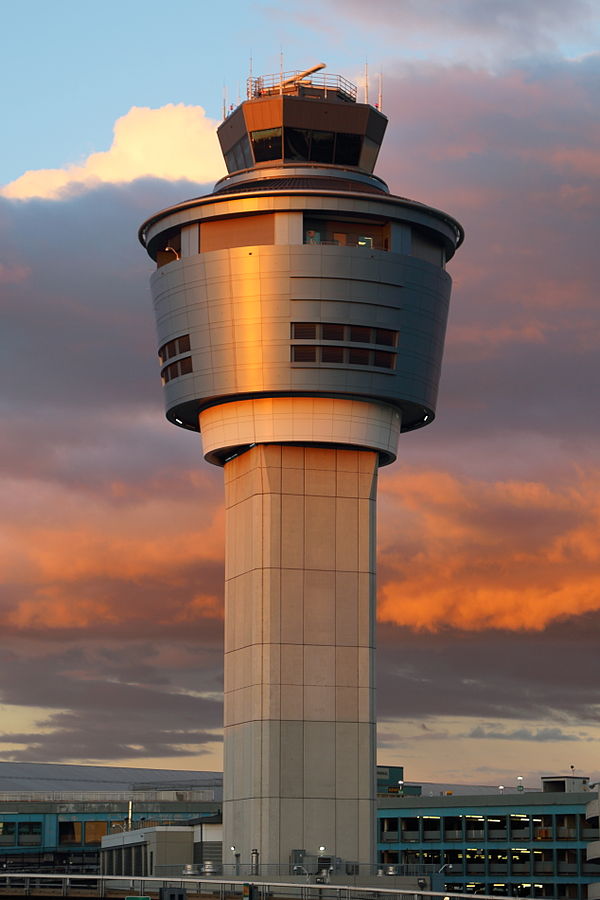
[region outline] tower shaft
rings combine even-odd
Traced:
[[[253,848],[260,848],[261,861],[287,867],[295,850],[335,857],[370,864],[373,853],[375,750],[374,682],[375,514],[377,456],[375,452],[272,444],[256,446],[225,464],[226,522],[224,848],[235,847],[242,860],[249,860]]]

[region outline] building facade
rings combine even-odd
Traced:
[[[543,790],[487,794],[461,794],[459,789],[437,796],[403,796],[392,799],[380,799],[378,815],[378,859],[387,872],[416,865],[430,867],[438,873],[448,891],[503,895],[597,900],[600,895],[600,844],[598,832],[598,795],[585,788],[584,779],[546,779]]]
[[[99,872],[99,855],[102,839],[106,835],[125,835],[138,827],[176,826],[220,813],[222,791],[220,773],[200,773],[87,766],[14,763],[0,763],[0,868],[4,871],[32,871],[92,873]]]
[[[381,111],[356,101],[356,87],[340,77],[320,74],[321,65],[305,72],[252,79],[246,100],[219,126],[219,137],[229,173],[209,195],[181,203],[149,218],[140,229],[140,240],[158,267],[151,280],[158,336],[158,353],[168,419],[183,429],[201,433],[205,459],[224,468],[226,519],[224,762],[224,842],[246,864],[257,851],[263,865],[294,868],[308,855],[344,859],[350,867],[373,865],[375,830],[375,709],[374,704],[375,510],[378,467],[396,459],[398,435],[429,424],[434,417],[451,283],[445,267],[463,238],[461,226],[446,213],[394,195],[373,171],[387,122]]]

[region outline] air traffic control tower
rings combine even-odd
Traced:
[[[374,863],[375,757],[374,646],[377,470],[396,460],[398,436],[433,422],[451,285],[445,267],[463,238],[460,225],[444,212],[392,194],[373,170],[388,121],[381,111],[356,99],[356,87],[341,77],[322,73],[322,65],[304,72],[250,79],[247,98],[223,122],[217,131],[229,173],[210,194],[184,202],[151,216],[142,226],[139,238],[158,267],[151,280],[167,419],[184,429],[201,433],[205,459],[224,468],[226,513],[224,767],[224,861],[291,868],[320,855],[320,866],[337,857],[350,872]]]

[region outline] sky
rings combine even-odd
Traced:
[[[600,319],[598,280],[600,5],[590,0],[305,0],[298,4],[180,0],[172,9],[154,0],[93,3],[24,0],[2,6],[5,39],[0,65],[4,85],[0,187],[1,408],[0,475],[4,514],[0,534],[0,760],[71,762],[208,770],[221,768],[223,535],[223,472],[203,461],[199,438],[171,426],[164,417],[148,281],[154,267],[136,240],[137,225],[162,207],[208,192],[224,171],[214,135],[224,106],[243,97],[246,74],[298,69],[324,61],[330,70],[362,84],[367,61],[372,101],[383,72],[383,110],[390,120],[377,170],[394,192],[445,210],[464,224],[466,240],[449,267],[454,285],[437,417],[431,426],[402,437],[397,464],[381,470],[378,521],[378,762],[405,766],[406,780],[506,784],[571,771],[600,780],[600,420],[598,414]]]

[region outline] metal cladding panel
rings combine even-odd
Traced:
[[[285,125],[298,128],[335,131],[341,133],[357,133],[362,134],[366,132],[369,115],[370,107],[363,104],[334,103],[325,101],[313,100],[305,100],[295,97],[284,98],[283,115]],[[382,139],[387,120],[383,115],[377,114],[383,121]]]
[[[227,118],[226,118],[217,131],[222,151],[225,155],[246,133],[246,124],[242,107],[240,106]]]
[[[200,408],[234,396],[312,393],[374,398],[401,407],[408,429],[422,422],[423,414],[434,415],[451,283],[448,274],[430,263],[395,254],[358,248],[303,245],[294,247],[258,246],[220,250],[176,261],[160,268],[152,279],[159,345],[189,333],[193,371],[175,378],[164,385],[169,418],[177,419],[194,429]],[[303,364],[291,360],[292,322],[335,322],[385,328],[398,331],[396,371],[381,371],[370,366]]]
[[[245,118],[246,128],[248,132],[282,126],[282,96],[271,96],[246,102],[241,107]]]

